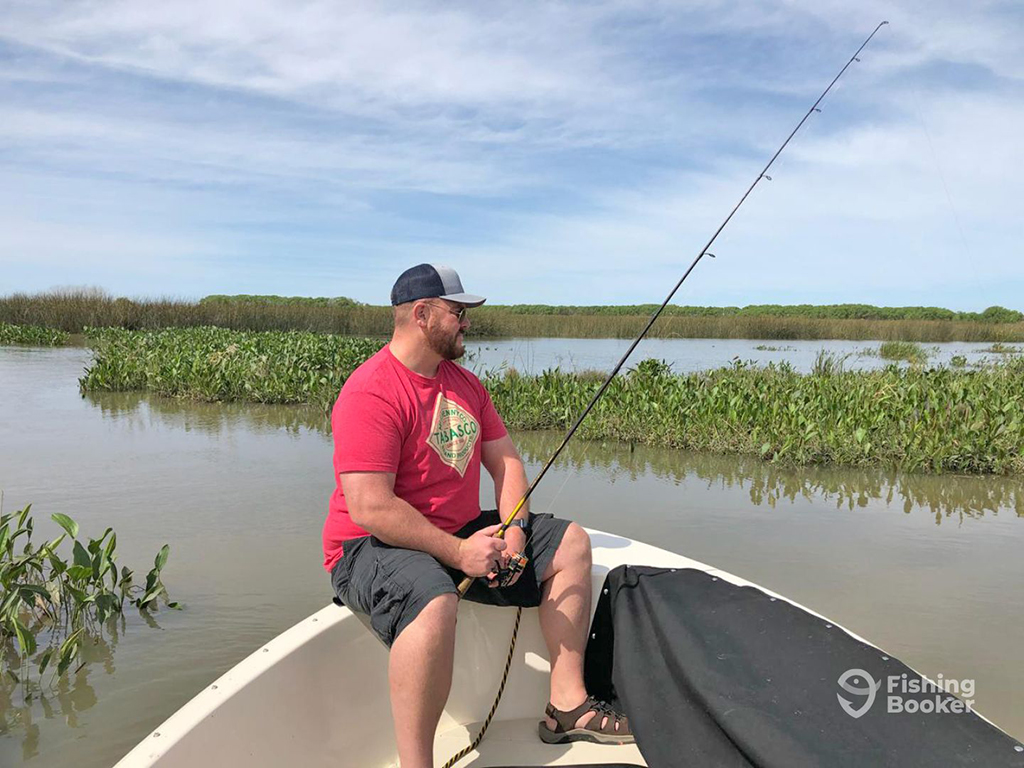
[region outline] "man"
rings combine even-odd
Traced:
[[[432,767],[433,737],[451,686],[458,595],[456,585],[463,575],[485,578],[508,564],[510,554],[524,550],[530,561],[514,582],[505,587],[476,580],[466,598],[498,605],[539,606],[540,624],[551,658],[550,702],[539,728],[542,739],[554,743],[580,739],[623,743],[633,741],[627,720],[587,694],[583,682],[583,657],[590,613],[591,550],[588,536],[577,524],[521,509],[503,540],[492,537],[501,519],[509,514],[528,488],[523,463],[485,389],[474,375],[453,362],[463,355],[468,309],[482,305],[486,299],[465,293],[456,271],[444,266],[421,264],[401,274],[391,292],[395,321],[392,341],[356,370],[343,386],[333,411],[335,488],[323,534],[325,561],[337,596],[351,609],[368,614],[373,630],[390,649],[389,685],[400,763],[405,768]],[[479,502],[480,464],[493,476],[498,511],[481,513]]]

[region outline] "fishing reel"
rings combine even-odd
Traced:
[[[499,588],[503,588],[509,586],[519,573],[523,571],[530,559],[522,552],[517,552],[510,555],[507,567],[499,568],[491,579],[492,583],[496,583]]]

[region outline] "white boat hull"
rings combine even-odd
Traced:
[[[286,765],[383,767],[397,764],[387,684],[387,650],[365,626],[361,617],[332,603],[267,643],[196,695],[119,762],[115,768],[192,768],[240,764],[250,768],[278,768]],[[644,764],[636,746],[546,745],[535,734],[547,698],[549,664],[535,609],[525,610],[506,691],[481,749],[460,761],[459,766],[493,766],[513,763],[544,765],[613,762]],[[460,606],[456,642],[456,662],[451,694],[439,724],[435,755],[438,766],[469,743],[493,702],[508,649],[515,611],[465,602]],[[591,530],[595,599],[608,571],[621,564],[699,569],[739,585],[755,585],[689,558],[621,537]]]

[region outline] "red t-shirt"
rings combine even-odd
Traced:
[[[368,534],[350,519],[339,473],[369,471],[395,473],[394,492],[441,529],[452,534],[480,514],[479,493],[481,442],[502,438],[507,432],[488,394],[476,376],[454,362],[442,361],[434,378],[425,377],[406,368],[386,346],[358,368],[344,384],[332,412],[336,488],[331,497],[323,531],[324,565],[329,571],[341,557],[343,541]]]

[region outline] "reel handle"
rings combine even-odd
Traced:
[[[529,561],[529,558],[522,552],[517,552],[512,555],[509,562],[508,568],[498,572],[495,576],[499,586],[506,587],[513,577],[524,569]],[[460,599],[464,596],[474,581],[473,577],[466,576],[458,587],[458,592]]]

